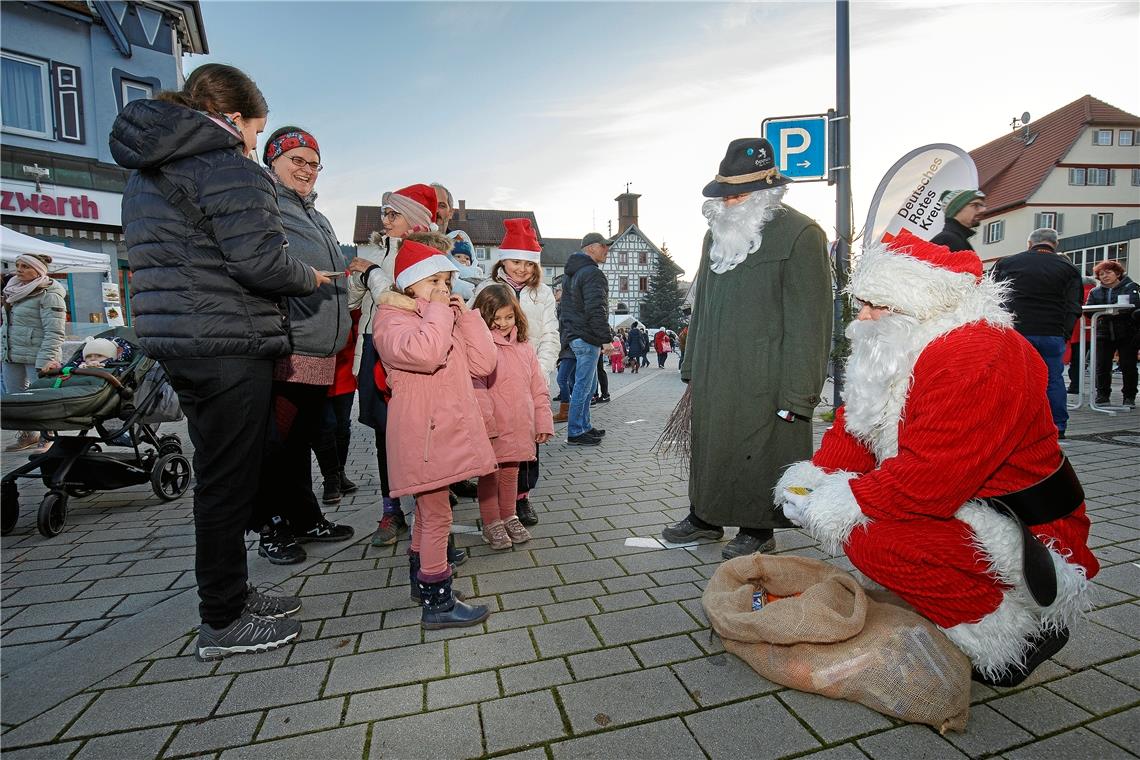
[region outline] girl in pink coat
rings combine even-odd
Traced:
[[[495,550],[510,549],[514,543],[525,543],[532,538],[516,514],[519,462],[535,460],[535,445],[547,442],[554,433],[547,377],[541,368],[534,347],[528,340],[528,325],[520,304],[512,289],[505,284],[495,283],[481,289],[473,304],[491,331],[498,355],[495,371],[475,381],[485,419],[489,419],[491,442],[499,465],[498,470],[479,477],[478,495],[484,541]]]
[[[457,600],[452,592],[452,579],[446,553],[452,518],[447,485],[464,479],[493,472],[497,465],[471,380],[494,372],[497,350],[479,313],[468,310],[461,297],[450,294],[450,282],[456,268],[440,251],[409,239],[402,243],[395,262],[395,288],[383,294],[373,322],[373,339],[391,391],[386,434],[391,497],[414,493],[417,506],[408,558],[411,577],[423,606],[421,622],[426,630],[471,625],[484,621],[490,613],[486,606],[473,607]]]

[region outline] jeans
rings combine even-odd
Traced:
[[[568,420],[568,437],[580,436],[592,428],[590,417],[590,402],[597,383],[597,365],[600,355],[600,348],[576,337],[569,344],[575,355],[576,366]]]
[[[1054,423],[1060,433],[1065,431],[1069,416],[1066,404],[1066,388],[1063,375],[1063,359],[1067,341],[1062,336],[1024,336],[1041,356],[1045,363],[1048,371],[1048,382],[1046,392],[1052,413]]]
[[[569,403],[572,395],[573,384],[573,380],[575,373],[576,360],[572,358],[564,358],[559,360],[557,372],[557,383],[563,403]]]
[[[189,436],[194,446],[194,476],[195,572],[200,600],[199,609],[202,621],[218,629],[238,619],[244,607],[247,578],[245,530],[253,512],[270,413],[273,359],[213,358],[169,359],[162,362],[186,416]]]

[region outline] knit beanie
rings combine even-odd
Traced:
[[[410,240],[403,240],[396,257],[394,272],[396,285],[401,290],[405,290],[415,283],[438,272],[458,272],[457,267],[443,254],[435,248]]]
[[[985,194],[979,190],[967,189],[961,189],[957,190],[947,190],[942,193],[940,198],[945,219],[952,219],[967,205],[976,199],[985,199]]]
[[[85,341],[82,354],[85,360],[88,356],[95,355],[102,356],[112,360],[116,359],[119,354],[119,347],[114,341],[104,338],[89,337]]]
[[[385,192],[382,201],[383,207],[390,208],[404,216],[413,231],[437,229],[433,222],[437,201],[436,191],[431,186],[422,184],[416,184],[391,192]]]

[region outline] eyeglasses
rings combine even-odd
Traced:
[[[392,209],[386,209],[382,211],[382,216],[383,220],[388,221],[393,221],[402,214]]]
[[[308,168],[314,172],[319,172],[323,169],[323,165],[319,163],[307,161],[299,156],[288,156],[289,159],[296,168]]]
[[[852,304],[857,313],[859,311],[866,307],[874,311],[883,311],[894,312],[893,308],[889,306],[882,306],[854,297],[852,299]]]

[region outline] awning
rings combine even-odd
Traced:
[[[48,270],[52,273],[110,272],[110,257],[106,254],[84,251],[49,242],[17,232],[9,228],[0,226],[0,259],[7,264],[13,264],[20,254],[38,254],[50,256],[52,260]]]

